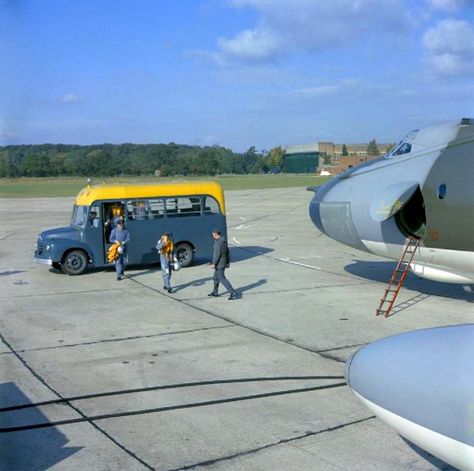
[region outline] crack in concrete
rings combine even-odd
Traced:
[[[0,332],[0,340],[11,352],[38,381],[59,398],[63,400],[63,396],[50,385],[46,381],[42,376],[31,367],[28,363],[6,340]],[[155,468],[152,467],[142,459],[115,439],[110,434],[93,422],[89,421],[90,425],[107,438],[131,457],[150,470],[155,471]],[[77,407],[71,403],[66,401],[65,404],[75,411],[83,418],[87,420],[86,415]]]
[[[226,328],[232,328],[237,327],[234,325],[229,325],[225,326],[219,326],[207,327],[185,330],[168,332],[164,332],[155,334],[141,335],[119,338],[103,339],[95,341],[85,342],[73,344],[66,344],[34,348],[30,349],[18,350],[19,353],[26,353],[67,348],[82,346],[99,344],[111,342],[119,342],[124,341],[141,339],[158,337],[162,336],[186,334],[187,333],[192,333],[210,330]],[[2,352],[5,353],[10,353],[8,352]]]
[[[304,434],[293,437],[282,439],[278,441],[249,450],[231,455],[226,456],[185,466],[178,468],[169,469],[168,471],[183,471],[199,467],[210,466],[223,461],[227,461],[259,453],[263,450],[269,449],[284,444],[290,443],[309,437],[325,433],[331,433],[340,429],[343,428],[361,423],[375,418],[375,416],[370,416],[365,418],[338,425],[321,430],[312,432],[307,432]]]
[[[214,317],[224,320],[234,325],[285,344],[308,352],[317,354],[322,357],[328,359],[335,361],[339,363],[345,363],[342,360],[328,355],[318,353],[316,350],[293,343],[278,337],[262,330],[241,324],[230,318],[213,312],[203,308],[194,305],[181,299],[176,298],[134,279],[131,279],[131,281],[151,290],[159,294],[164,297],[168,298],[185,305],[191,308]]]
[[[103,293],[105,289],[110,292],[113,291],[121,292],[125,292],[127,289],[120,288],[102,288],[104,289],[85,290],[73,291],[54,293],[40,293],[24,295],[12,296],[0,296],[0,300],[3,299],[10,299],[29,298],[36,297],[57,296],[72,295],[88,293]]]
[[[371,284],[375,282],[355,282],[348,284],[341,284],[325,285],[315,286],[303,288],[281,289],[275,290],[263,290],[253,293],[244,294],[247,296],[253,296],[265,294],[285,293],[289,293],[301,291],[308,291],[322,289],[334,288],[338,288],[350,286],[355,286]],[[209,298],[205,297],[185,298],[181,298],[182,301],[188,301],[205,300]],[[242,292],[246,291],[240,291],[237,287],[237,291]]]

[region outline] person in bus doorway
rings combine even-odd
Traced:
[[[214,240],[213,257],[212,256],[211,266],[214,270],[213,280],[214,284],[213,291],[207,296],[217,297],[219,284],[222,283],[227,290],[229,294],[228,300],[237,300],[238,294],[234,289],[229,281],[225,276],[225,269],[230,267],[230,257],[227,242],[222,236],[220,229],[214,229],[212,232],[212,236]]]
[[[127,247],[130,240],[130,236],[129,231],[125,228],[125,224],[123,219],[119,219],[117,222],[117,226],[111,232],[109,241],[113,244],[118,244],[117,253],[117,257],[115,260],[115,266],[117,278],[117,282],[118,281],[122,280],[124,276],[124,271],[126,263],[127,257]]]
[[[119,221],[123,221],[124,216],[124,212],[123,205],[120,203],[115,203],[112,207],[112,213],[111,226],[113,230],[117,226]]]
[[[171,237],[171,233],[164,233],[158,241],[156,247],[158,251],[160,256],[160,260],[161,270],[163,278],[163,289],[172,294],[172,289],[170,284],[172,268],[173,261],[174,247],[174,243]]]

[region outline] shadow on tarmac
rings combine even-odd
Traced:
[[[435,468],[439,470],[446,471],[457,471],[457,469],[434,456],[424,450],[408,440],[403,437],[401,437],[404,442],[416,453],[431,464]]]
[[[410,290],[418,291],[423,294],[430,295],[440,296],[453,299],[464,300],[470,302],[474,302],[474,294],[465,292],[461,285],[448,283],[444,283],[420,278],[409,272],[403,286]],[[396,266],[396,262],[384,262],[353,260],[352,263],[344,267],[345,271],[353,275],[370,280],[388,284],[389,281]]]
[[[236,288],[236,290],[240,293],[251,290],[260,286],[266,283],[267,283],[267,279],[261,279],[253,283],[240,287]]]
[[[11,470],[35,470],[40,471],[47,470],[82,449],[82,447],[65,447],[69,439],[55,427],[50,428],[4,433],[0,433],[0,469]],[[10,427],[33,424],[48,423],[48,418],[37,408],[29,408],[29,409],[5,412],[0,412],[0,427]],[[0,407],[27,404],[31,404],[29,398],[12,382],[0,384]]]
[[[230,256],[231,264],[238,262],[243,261],[273,252],[273,249],[265,247],[259,246],[232,246],[234,247],[229,247],[230,251]]]
[[[210,277],[207,277],[191,281],[190,282],[174,286],[173,287],[173,292],[177,292],[185,289],[192,286],[202,286],[207,282],[211,281],[213,279],[211,275]]]

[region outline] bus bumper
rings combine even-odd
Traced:
[[[45,265],[52,266],[53,262],[52,259],[48,259],[36,257],[34,257],[35,262],[39,264]]]

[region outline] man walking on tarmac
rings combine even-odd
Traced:
[[[230,264],[229,249],[226,240],[223,238],[219,229],[214,229],[212,232],[212,236],[214,240],[213,257],[212,256],[211,268],[215,269],[213,278],[214,286],[213,291],[207,296],[217,297],[219,284],[222,283],[229,293],[228,301],[237,299],[238,295],[230,283],[226,278],[224,272],[227,267],[228,269]]]
[[[118,245],[117,250],[117,255],[118,255],[115,259],[115,266],[116,270],[117,280],[118,281],[122,280],[124,275],[124,271],[127,259],[127,245],[130,240],[130,236],[129,231],[125,229],[125,225],[123,219],[119,219],[117,222],[117,226],[113,229],[110,235],[110,243]]]

